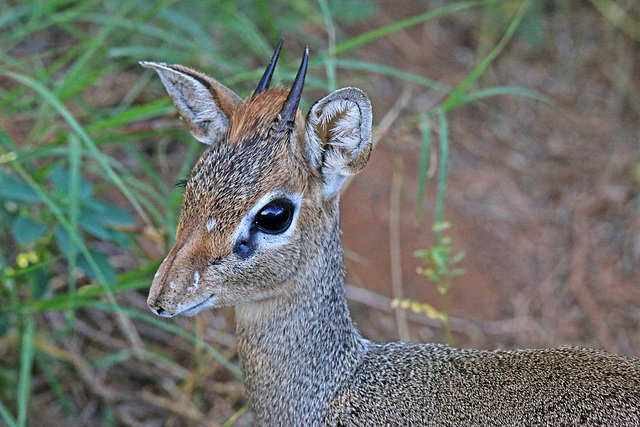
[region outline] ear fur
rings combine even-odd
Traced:
[[[336,194],[348,176],[358,173],[367,163],[371,152],[371,137],[372,115],[371,104],[366,94],[357,88],[343,88],[332,93],[317,102],[311,109],[307,118],[306,141],[307,156],[312,167],[319,169],[323,177],[326,197],[330,197]]]
[[[228,88],[210,77],[183,66],[143,61],[139,63],[144,67],[154,69],[160,77],[167,91],[191,134],[200,142],[210,145],[216,143],[228,128],[230,119],[233,113],[242,102],[241,98]]]

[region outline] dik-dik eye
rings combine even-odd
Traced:
[[[278,199],[270,202],[263,207],[258,213],[255,218],[255,223],[258,229],[263,232],[269,234],[279,234],[285,232],[289,227],[291,225],[294,214],[294,206],[292,202],[286,199]]]

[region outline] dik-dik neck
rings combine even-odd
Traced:
[[[313,240],[324,244],[303,261],[299,277],[286,288],[295,289],[293,293],[254,303],[235,307],[240,356],[247,389],[254,413],[260,425],[277,425],[288,418],[287,425],[313,425],[319,422],[328,400],[334,393],[340,383],[353,372],[367,345],[367,341],[360,336],[351,322],[344,293],[342,252],[337,215],[326,228],[326,235]]]

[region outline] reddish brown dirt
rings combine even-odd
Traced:
[[[479,347],[532,347],[568,344],[601,347],[616,352],[640,356],[639,278],[640,232],[638,185],[640,139],[639,44],[617,30],[592,8],[575,5],[575,14],[549,15],[545,44],[535,49],[516,39],[498,60],[483,85],[512,85],[532,89],[551,99],[555,106],[520,97],[495,97],[482,105],[466,106],[450,114],[451,156],[445,216],[451,224],[456,249],[466,251],[465,275],[455,279],[451,299],[456,345]],[[435,179],[430,180],[423,221],[417,226],[413,224],[420,131],[412,123],[421,109],[440,99],[431,91],[408,85],[412,98],[398,120],[374,152],[370,163],[342,196],[342,225],[347,253],[347,283],[392,297],[389,240],[389,205],[394,159],[403,163],[400,238],[404,295],[439,306],[434,286],[414,272],[420,261],[412,256],[412,251],[430,245]],[[464,19],[452,23],[444,19],[420,28],[415,27],[377,43],[361,55],[371,55],[377,61],[455,86],[468,72],[468,65],[459,59],[474,54],[464,43],[476,43]],[[393,313],[374,311],[359,303],[353,303],[354,316],[364,332],[378,339],[397,339]],[[397,80],[381,79],[360,85],[371,95],[378,121],[393,106],[403,88]],[[411,322],[413,340],[443,340],[440,328]],[[398,2],[388,16],[394,21],[411,2]]]

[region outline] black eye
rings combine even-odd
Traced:
[[[291,224],[293,218],[294,208],[293,204],[289,200],[283,199],[278,199],[271,202],[264,206],[256,216],[255,223],[258,229],[263,232],[269,234],[279,234],[285,232]]]

